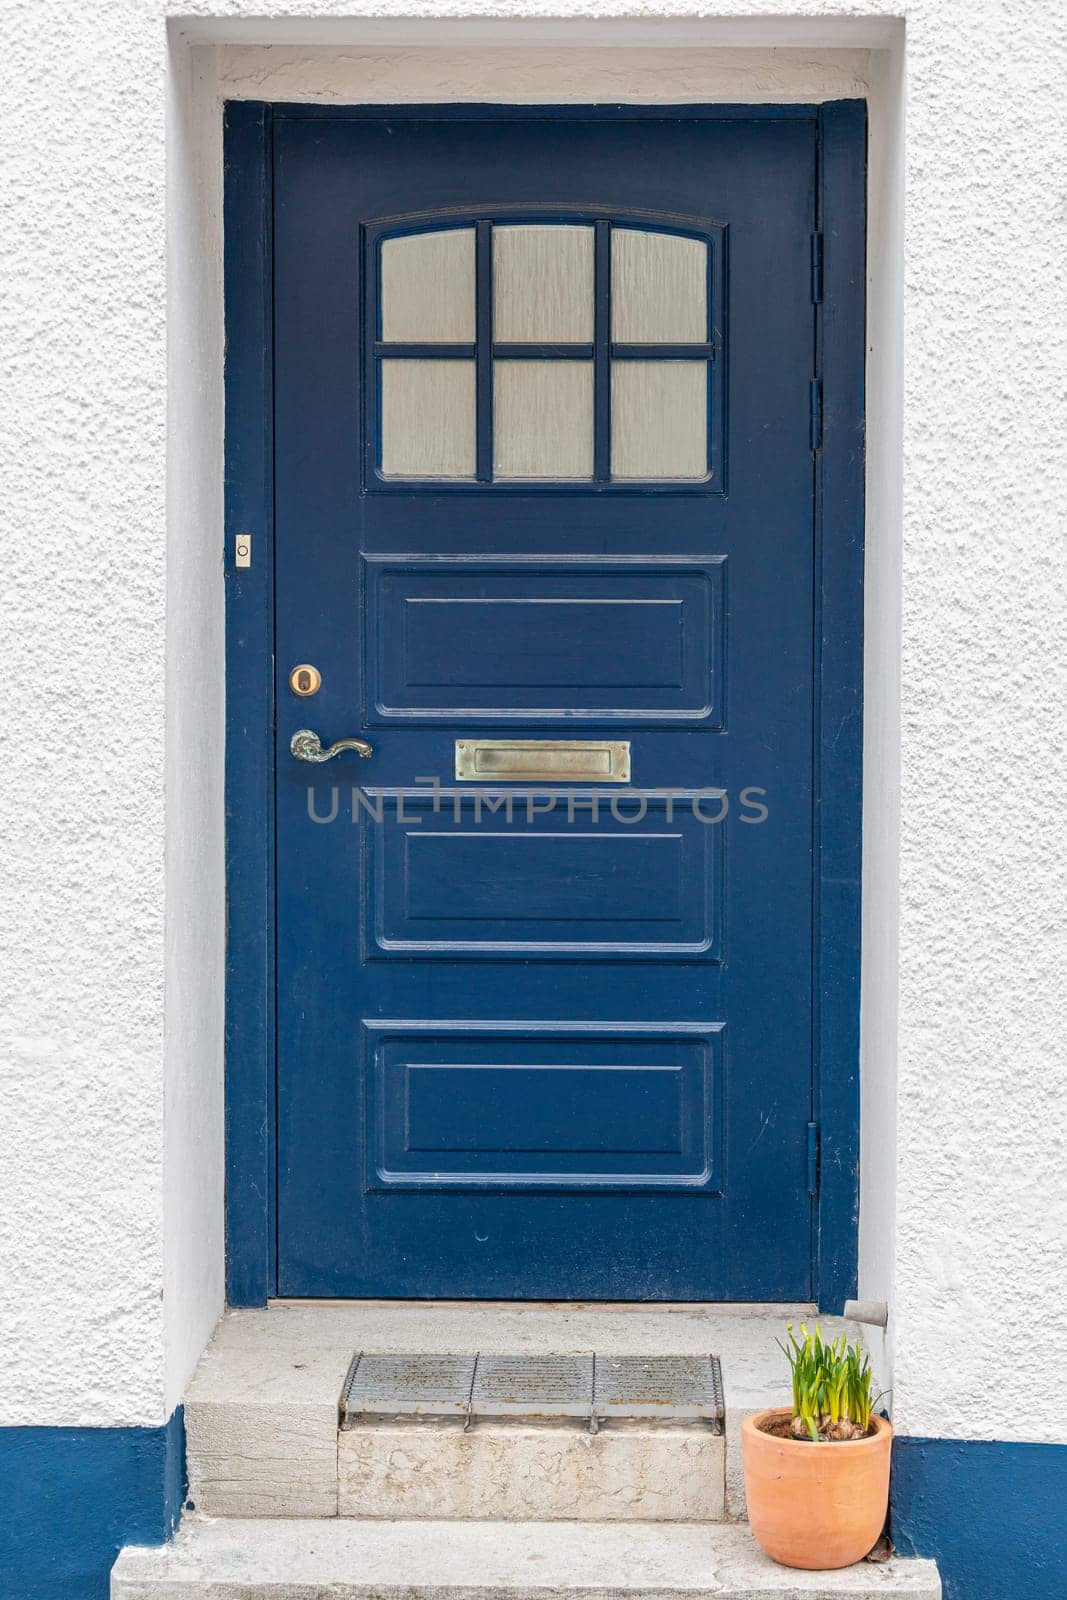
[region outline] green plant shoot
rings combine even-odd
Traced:
[[[790,1364],[792,1389],[792,1432],[799,1437],[808,1436],[812,1441],[860,1438],[868,1433],[874,1401],[871,1392],[872,1375],[868,1358],[858,1344],[849,1345],[845,1335],[832,1342],[825,1342],[818,1323],[812,1334],[805,1324],[800,1324],[800,1340],[789,1323],[786,1330],[788,1343],[778,1342]]]

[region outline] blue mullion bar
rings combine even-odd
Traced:
[[[591,360],[595,350],[593,344],[563,344],[498,342],[492,345],[493,358],[509,360],[524,359],[551,360]],[[385,359],[475,359],[477,348],[476,344],[399,342],[376,341],[375,356]]]
[[[594,282],[595,305],[594,322],[594,478],[596,482],[608,482],[611,476],[611,223],[600,219],[595,224],[595,259]]]
[[[571,361],[576,360],[591,360],[594,355],[594,346],[590,344],[564,344],[504,342],[493,344],[494,359],[514,360],[523,359]]]
[[[493,475],[493,315],[492,274],[492,224],[487,221],[479,221],[476,225],[476,414],[477,421],[476,475],[479,482],[490,482]]]
[[[663,344],[611,344],[610,352],[612,359],[629,360],[696,360],[709,361],[715,358],[715,346],[711,343],[687,343]]]
[[[377,341],[375,345],[375,354],[378,358],[395,359],[474,359],[477,347],[472,344],[450,343],[419,343],[415,342],[391,343],[384,341]]]

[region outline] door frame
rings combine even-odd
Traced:
[[[272,155],[274,122],[283,118],[495,120],[787,119],[813,122],[817,139],[817,226],[812,255],[814,318],[812,414],[816,583],[814,591],[813,1062],[813,1265],[815,1297],[823,1311],[836,1312],[856,1293],[859,1191],[860,916],[861,909],[867,107],[864,99],[801,105],[484,106],[464,104],[349,107],[234,101],[224,107],[225,482],[226,700],[225,792],[226,930],[225,1006],[226,1280],[230,1306],[259,1306],[276,1293],[275,838],[272,253]],[[236,567],[238,536],[251,539],[251,566]]]

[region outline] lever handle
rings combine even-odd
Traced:
[[[290,743],[291,754],[298,760],[313,763],[321,763],[329,760],[347,750],[354,750],[361,758],[369,758],[373,753],[373,747],[366,741],[359,738],[343,738],[324,748],[318,734],[308,729],[301,729],[293,734]]]

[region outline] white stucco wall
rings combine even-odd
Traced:
[[[3,745],[0,761],[0,992],[0,1421],[5,1422],[156,1420],[161,1410],[164,831],[163,827],[166,373],[161,29],[147,26],[143,6],[121,0],[110,7],[3,6],[5,62],[0,259],[4,383],[0,409],[4,470],[0,651]],[[84,1359],[84,1379],[71,1386],[62,1378],[75,1351]]]
[[[165,936],[166,994],[163,1205],[164,1410],[172,1410],[211,1330],[224,1295],[223,1074],[224,980],[224,728],[223,458],[222,156],[214,63],[202,53],[180,48],[171,52],[167,107],[167,317],[168,321],[166,819],[167,909]]]
[[[1043,1381],[1063,1329],[1064,1108],[1054,1095],[1064,1027],[1060,842],[1063,588],[1057,509],[1066,492],[1063,285],[1067,238],[1059,96],[1065,56],[1055,11],[1031,0],[858,0],[832,9],[804,0],[709,6],[670,0],[423,5],[397,0],[238,0],[177,4],[169,50],[163,0],[103,0],[76,9],[0,0],[9,106],[3,147],[4,541],[0,859],[4,876],[0,1036],[0,1422],[159,1422],[176,1399],[221,1301],[222,683],[218,98],[809,99],[872,93],[872,184],[862,1291],[893,1303],[896,1424],[908,1433],[1043,1439],[1063,1435]],[[85,1366],[76,1390],[56,1382],[73,1349]]]

